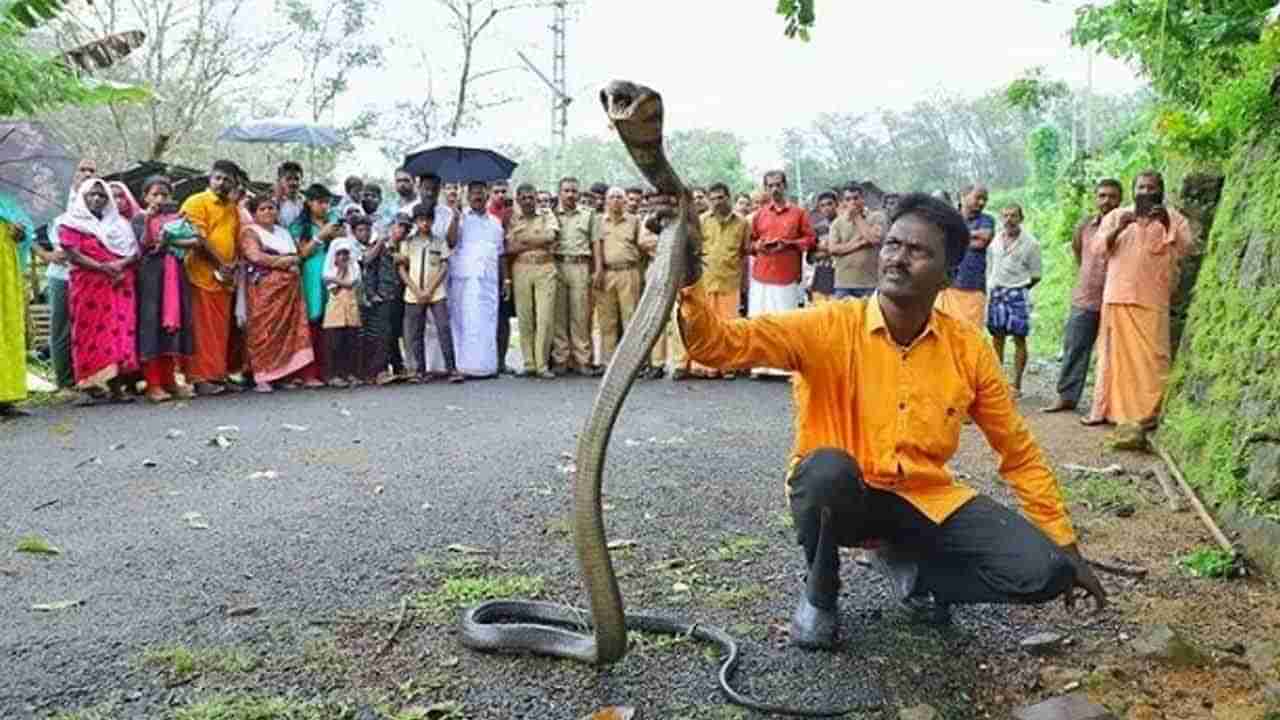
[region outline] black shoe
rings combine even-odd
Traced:
[[[838,628],[838,615],[836,610],[817,607],[810,602],[805,593],[797,605],[791,623],[790,632],[791,642],[801,648],[819,650],[831,650],[835,648]]]
[[[950,624],[952,619],[951,606],[947,604],[938,602],[931,595],[925,596],[911,596],[901,601],[901,605],[908,613],[913,621],[935,626],[946,626]]]

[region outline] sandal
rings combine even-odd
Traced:
[[[456,384],[463,383],[465,380],[465,376],[460,373],[455,372],[449,376],[448,381],[449,383]]]
[[[174,397],[159,386],[155,388],[149,388],[145,394],[145,398],[150,402],[156,404],[165,402],[170,400]]]

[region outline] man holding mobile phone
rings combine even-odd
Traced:
[[[1164,183],[1161,174],[1150,170],[1139,174],[1134,183],[1134,205],[1117,208],[1106,215],[1098,231],[1104,242],[1108,258],[1099,336],[1099,365],[1092,412],[1080,422],[1086,425],[1135,424],[1150,427],[1156,420],[1171,363],[1170,330],[1170,299],[1177,280],[1179,263],[1194,247],[1188,222],[1182,214],[1165,206]]]
[[[799,308],[803,290],[800,286],[803,254],[816,248],[816,233],[804,208],[787,203],[787,179],[784,171],[775,170],[765,173],[763,180],[769,199],[753,216],[750,232],[751,241],[750,252],[753,257],[748,303],[750,318]],[[759,367],[752,370],[752,377],[757,378],[767,375],[788,377],[790,372],[780,369]]]

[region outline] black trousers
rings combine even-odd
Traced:
[[[976,496],[938,525],[897,494],[867,487],[857,462],[841,449],[815,449],[796,466],[791,482],[790,505],[799,544],[803,545],[809,573],[807,593],[812,604],[833,609],[839,589],[839,546],[853,547],[873,538],[887,544],[895,555],[911,558],[919,565],[912,588],[903,594],[932,595],[937,602],[947,604],[986,603],[1043,603],[1067,591],[1072,585],[1075,570],[1068,559],[1046,535],[1017,513],[985,496]]]
[[[345,379],[357,376],[359,372],[360,328],[356,327],[325,328],[325,344],[328,355],[327,364],[328,379]]]
[[[1100,312],[1096,310],[1089,310],[1072,306],[1067,323],[1064,329],[1063,346],[1064,355],[1057,385],[1059,398],[1076,406],[1080,401],[1085,385],[1092,354],[1099,331],[1100,323]]]

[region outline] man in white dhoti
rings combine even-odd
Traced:
[[[779,169],[765,173],[764,184],[770,199],[754,213],[751,224],[751,278],[748,300],[748,314],[752,317],[799,308],[803,295],[801,284],[803,255],[816,246],[816,235],[807,213],[803,208],[788,204],[786,199],[787,181],[785,173]],[[764,375],[787,376],[787,371],[769,368],[753,368],[752,377],[757,379]]]
[[[489,214],[486,207],[487,183],[474,181],[468,184],[468,209],[463,212],[458,234],[458,244],[453,254],[449,289],[450,321],[458,370],[470,378],[496,377],[498,369],[496,333],[499,308],[499,290],[502,278],[500,260],[504,245],[504,231],[499,221]]]

